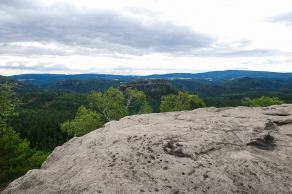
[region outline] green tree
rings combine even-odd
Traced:
[[[62,123],[68,120],[73,120],[79,107],[86,103],[86,99],[87,95],[74,93],[46,91],[47,92],[37,92],[21,94],[19,97],[22,103],[16,108],[17,116],[13,118],[11,124],[13,128],[19,133],[22,139],[27,139],[30,143],[31,148],[42,150],[51,151],[57,146],[61,145],[65,142],[72,137],[65,133],[61,131],[60,126]]]
[[[147,113],[151,113],[152,111],[152,109],[150,105],[148,104],[146,95],[145,94],[143,91],[133,90],[127,90],[126,93],[126,106],[128,110],[130,115]]]
[[[74,119],[75,120],[69,121],[67,121],[61,124],[61,130],[71,136],[81,136],[95,129],[99,128],[103,125],[103,121],[102,120],[101,115],[88,109],[83,106],[81,106],[78,110]]]
[[[161,101],[160,110],[162,112],[178,111],[187,110],[192,110],[196,108],[205,107],[205,104],[203,100],[196,95],[185,93],[187,92],[179,92],[177,95],[173,94],[165,96],[163,96]]]
[[[89,107],[93,110],[102,115],[103,118],[105,122],[107,122],[113,120],[118,120],[123,117],[128,115],[128,111],[126,106],[125,103],[125,98],[123,94],[120,90],[111,87],[106,91],[104,93],[98,92],[92,92],[88,97]]]
[[[13,100],[13,94],[10,86],[5,84],[0,86],[0,157],[0,191],[12,180],[24,174],[28,169],[39,167],[40,165],[46,157],[48,153],[38,152],[30,149],[30,145],[28,141],[20,138],[18,133],[8,126],[8,119],[14,115],[15,100]]]
[[[49,153],[48,152],[38,151],[30,149],[30,143],[26,140],[22,140],[19,136],[19,134],[12,129],[13,128],[2,128],[0,136],[0,167],[1,165],[0,172],[0,191],[11,181],[26,173],[29,170],[33,168],[39,168],[44,160],[46,159]]]
[[[1,84],[0,87],[0,127],[5,127],[8,120],[9,119],[13,116],[14,112],[15,105],[14,104],[12,98],[13,95],[11,86],[7,84]]]
[[[275,105],[279,105],[284,103],[284,101],[283,101],[278,97],[271,97],[263,96],[259,98],[252,98],[254,99],[249,98],[245,98],[242,100],[242,104],[246,106],[255,107],[261,107]]]
[[[25,163],[25,162],[29,155],[28,155],[30,150],[29,147],[29,143],[25,140],[21,140],[18,134],[11,128],[2,128],[1,130],[0,141],[0,155],[1,153],[0,162],[0,182],[4,185],[1,185],[2,187],[8,183],[12,180],[25,173],[28,169]]]

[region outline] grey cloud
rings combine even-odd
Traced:
[[[0,43],[31,41],[44,42],[56,42],[72,46],[79,46],[83,47],[109,51],[115,51],[123,53],[166,52],[189,51],[198,48],[204,48],[209,46],[214,40],[210,37],[193,31],[186,27],[178,26],[168,22],[155,21],[144,23],[134,18],[111,12],[80,12],[68,6],[56,6],[51,8],[39,7],[36,9],[11,11],[11,9],[3,10],[11,16],[8,19],[0,21]],[[14,0],[10,5],[17,5],[18,0]],[[5,0],[7,5],[9,0]]]
[[[43,64],[31,65],[25,65],[25,62],[9,62],[4,65],[0,65],[0,69],[9,70],[24,70],[28,71],[43,72],[63,71],[65,71],[69,70],[66,66],[62,65],[56,65],[58,64],[52,65]]]
[[[0,7],[4,7],[8,8],[6,7],[19,8],[30,7],[34,7],[38,5],[36,1],[22,0],[1,0],[0,5]]]
[[[141,21],[135,18],[112,12],[81,12],[67,5],[56,5],[52,7],[45,7],[33,0],[0,0],[0,55],[20,55],[24,56],[41,55],[68,55],[77,54],[90,56],[97,55],[109,55],[113,57],[125,54],[138,55],[142,55],[155,52],[169,53],[176,56],[221,57],[252,57],[265,56],[284,55],[288,54],[276,50],[264,49],[246,49],[251,42],[247,40],[243,40],[232,43],[229,45],[216,45],[216,40],[207,35],[195,32],[188,28],[183,26],[179,26],[169,22],[155,21]],[[57,43],[60,47],[52,49],[33,47],[35,46],[27,47],[10,45],[15,42],[22,42]],[[150,17],[152,13],[144,9],[144,13]],[[136,15],[135,9],[129,10]]]
[[[205,52],[205,56],[224,57],[255,57],[274,56],[287,56],[291,55],[291,53],[280,51],[281,50],[271,49],[262,48],[260,49],[251,49],[249,48],[252,42],[248,40],[242,40],[238,41],[234,41],[234,42],[216,45],[212,48],[210,48],[208,52]],[[204,53],[201,54],[204,55]]]
[[[0,65],[0,70],[12,70],[18,72],[32,72],[39,73],[37,72],[56,73],[65,73],[63,72],[76,74],[92,72],[116,74],[129,74],[133,75],[139,73],[137,74],[146,73],[150,74],[157,73],[165,73],[186,72],[190,72],[194,71],[193,69],[172,68],[153,68],[139,67],[135,67],[128,65],[123,65],[108,69],[100,67],[96,67],[88,69],[75,69],[75,70],[68,68],[64,65],[52,64],[48,64],[40,63],[32,65],[24,65],[27,63],[24,61],[13,61],[9,62],[4,65]]]
[[[292,52],[286,52],[274,49],[250,49],[249,47],[251,43],[251,41],[247,40],[241,40],[239,41],[232,42],[226,43],[214,44],[207,48],[200,49],[202,48],[195,49],[191,52],[186,53],[184,52],[178,52],[177,55],[193,57],[193,56],[202,57],[226,57],[230,58],[241,57],[255,57],[276,56],[291,56]]]
[[[7,55],[12,54],[15,56],[20,56],[25,57],[30,56],[40,56],[47,55],[52,56],[50,55],[59,56],[67,56],[78,53],[76,51],[70,52],[66,51],[66,48],[65,48],[61,46],[57,49],[41,48],[34,46],[30,46],[12,45],[8,43],[5,43],[1,44],[0,42],[0,55]]]

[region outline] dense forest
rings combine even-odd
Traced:
[[[64,79],[59,77],[52,79],[48,76],[37,82],[26,81],[26,79],[14,79],[0,76],[0,152],[1,156],[0,161],[0,191],[12,180],[22,175],[28,170],[34,168],[39,168],[41,164],[55,147],[61,145],[74,136],[80,136],[102,126],[107,122],[119,119],[128,115],[141,114],[155,112],[161,112],[191,110],[196,108],[214,106],[218,107],[243,105],[248,106],[265,106],[284,103],[292,103],[292,78],[284,78],[241,77],[228,79],[187,78],[187,79],[168,77],[161,79],[152,78],[108,76],[98,77],[92,76],[86,79],[81,75],[72,79]]]

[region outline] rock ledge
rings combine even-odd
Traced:
[[[292,105],[281,105],[262,108],[237,107],[233,108],[205,108],[192,111],[141,115],[126,117],[120,120],[107,123],[105,127],[94,131],[82,137],[72,139],[62,146],[56,148],[39,170],[32,170],[9,185],[3,193],[7,194],[30,193],[42,194],[55,193],[119,193],[168,193],[172,194],[187,193],[292,193]]]

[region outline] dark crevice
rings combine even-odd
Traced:
[[[273,149],[277,146],[276,145],[274,142],[274,137],[269,134],[266,135],[262,138],[258,138],[255,140],[248,143],[247,142],[247,146],[253,146],[259,149],[266,150],[275,150]]]
[[[277,116],[290,116],[291,114],[290,113],[282,112],[267,112],[269,113],[264,113],[264,115]]]
[[[277,128],[277,126],[273,121],[269,120],[265,123],[264,131],[265,130],[276,130]]]
[[[192,156],[190,154],[184,153],[182,147],[181,149],[181,145],[177,142],[179,141],[174,140],[170,140],[170,141],[166,143],[163,147],[163,150],[167,153],[174,156],[178,157],[191,158],[192,160]]]
[[[278,120],[274,121],[274,123],[280,126],[285,125],[292,124],[292,119],[288,119],[284,120]]]

